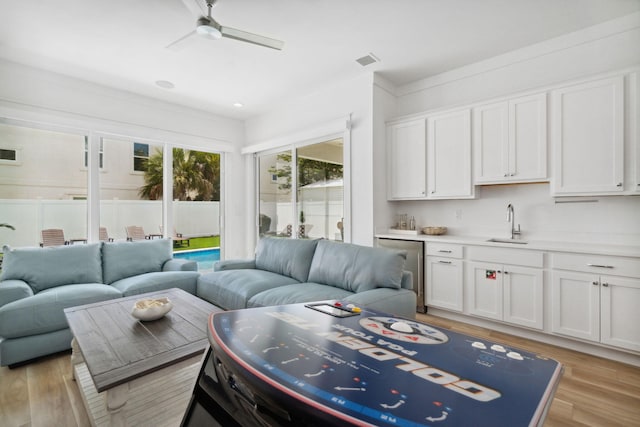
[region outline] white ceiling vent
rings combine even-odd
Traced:
[[[355,60],[362,66],[367,66],[373,63],[378,62],[381,60],[373,54],[369,52],[369,54]]]

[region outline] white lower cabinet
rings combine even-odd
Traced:
[[[463,260],[429,256],[426,257],[426,301],[427,306],[436,307],[455,311],[462,312],[463,308],[463,298],[462,294],[463,284]]]
[[[582,255],[555,255],[552,285],[552,332],[560,334],[636,351],[640,351],[640,278],[616,276],[609,274],[600,274],[599,270],[615,273],[635,275],[640,267],[640,262],[631,259]],[[567,271],[559,268],[581,269],[584,271]]]
[[[469,314],[480,316],[537,329],[543,329],[543,275],[542,270],[536,268],[480,262],[468,262],[469,294]]]
[[[426,246],[426,256],[425,261],[426,281],[425,304],[429,307],[436,307],[459,312],[463,312],[463,249],[462,245],[433,243],[428,242]]]

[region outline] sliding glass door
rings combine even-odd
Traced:
[[[44,243],[42,239],[42,230],[49,229],[62,230],[65,242],[84,242],[87,238],[87,136],[70,130],[48,129],[27,126],[8,120],[0,119],[0,223],[4,224],[0,229],[0,248],[5,244],[12,246],[37,246]]]
[[[343,145],[342,138],[298,146],[274,153],[263,153],[258,156],[258,185],[259,203],[258,236],[269,235],[293,238],[321,238],[333,240],[344,240],[343,222],[344,216]]]
[[[276,153],[260,155],[258,163],[259,190],[258,223],[258,232],[260,237],[267,235],[282,237],[293,237],[293,229],[295,225],[294,211],[292,207],[292,151],[281,151]]]

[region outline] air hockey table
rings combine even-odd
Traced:
[[[543,356],[489,341],[336,301],[212,313],[208,327],[210,347],[204,361],[183,425],[262,426],[334,426],[357,425],[394,426],[527,426],[542,425],[562,373],[561,363]]]

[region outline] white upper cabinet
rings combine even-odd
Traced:
[[[410,121],[387,125],[388,173],[388,199],[412,199],[425,198],[426,194],[426,132],[425,119]]]
[[[552,91],[552,141],[554,146],[553,191],[554,195],[582,195],[615,194],[624,192],[624,80],[622,75],[581,84],[577,84]]]
[[[473,113],[474,127],[473,143],[474,147],[474,183],[479,184],[491,184],[547,181],[547,121],[546,94],[538,94],[475,107]]]
[[[470,109],[465,109],[436,115],[428,116],[427,121],[427,199],[471,198],[474,194],[471,177],[471,132]]]

